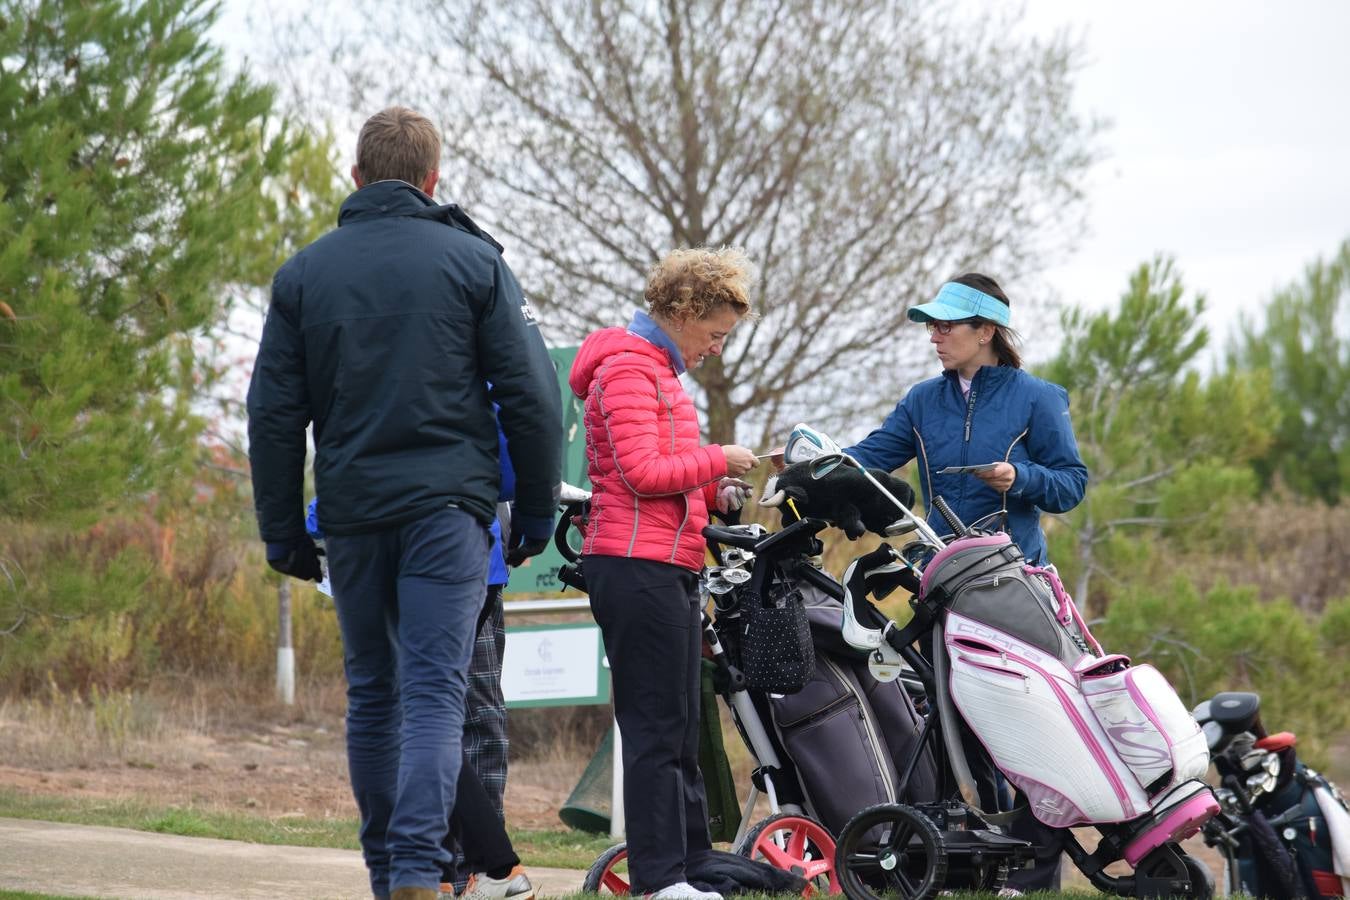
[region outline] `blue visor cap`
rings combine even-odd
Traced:
[[[945,283],[933,301],[911,308],[907,312],[908,320],[916,322],[926,322],[931,320],[954,321],[972,318],[980,318],[1006,327],[1010,322],[1010,310],[1008,305],[991,296],[971,287],[954,282]]]

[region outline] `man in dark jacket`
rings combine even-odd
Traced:
[[[497,245],[455,206],[436,206],[430,197],[437,181],[440,141],[433,124],[413,111],[395,107],[373,116],[361,130],[352,174],[358,190],[343,203],[337,228],[297,254],[279,269],[248,396],[250,451],[257,518],[270,566],[302,580],[319,578],[315,546],[305,531],[303,496],[306,426],[313,424],[315,478],[342,638],[348,687],[348,759],[361,819],[361,840],[374,894],[409,900],[437,895],[447,810],[452,808],[460,758],[466,675],[486,582],[489,535],[499,490],[498,438],[487,381],[501,405],[500,421],[518,472],[510,564],[542,551],[551,533],[561,462],[561,410],[555,374],[534,317]]]

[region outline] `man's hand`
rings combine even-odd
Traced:
[[[517,514],[512,517],[511,544],[505,557],[506,564],[510,567],[517,567],[546,549],[552,537],[553,529],[553,517],[526,516]]]
[[[269,542],[266,546],[267,562],[274,570],[297,579],[317,582],[322,580],[322,572],[318,557],[318,550],[313,540],[307,535],[288,542]]]
[[[716,509],[724,515],[742,508],[746,499],[750,496],[752,485],[748,482],[735,478],[723,478],[720,482],[716,494]]]

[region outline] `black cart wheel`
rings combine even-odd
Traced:
[[[856,814],[841,830],[837,843],[835,868],[843,891],[850,900],[929,900],[943,888],[947,872],[948,856],[937,827],[923,814],[906,805],[882,804],[867,808]]]
[[[626,843],[619,843],[605,850],[590,867],[583,882],[582,891],[594,893],[609,893],[615,895],[628,895],[630,891],[630,882],[627,866],[627,850]]]
[[[1201,862],[1188,854],[1183,854],[1183,863],[1190,881],[1190,890],[1185,896],[1199,900],[1209,900],[1214,896],[1215,888],[1214,880],[1211,871]]]
[[[1214,894],[1214,879],[1207,867],[1198,860],[1187,853],[1175,842],[1168,842],[1145,855],[1135,870],[1133,881],[1134,886],[1133,895],[1139,897],[1184,897],[1196,900],[1210,900]]]

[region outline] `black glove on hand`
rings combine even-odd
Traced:
[[[516,567],[522,564],[529,558],[537,555],[546,549],[552,537],[553,529],[553,517],[522,516],[518,514],[512,517],[511,538],[511,545],[504,560],[509,567]]]
[[[306,536],[289,542],[267,543],[267,561],[272,568],[281,573],[298,579],[317,582],[322,580],[322,572],[318,557],[318,549],[310,537]]]

